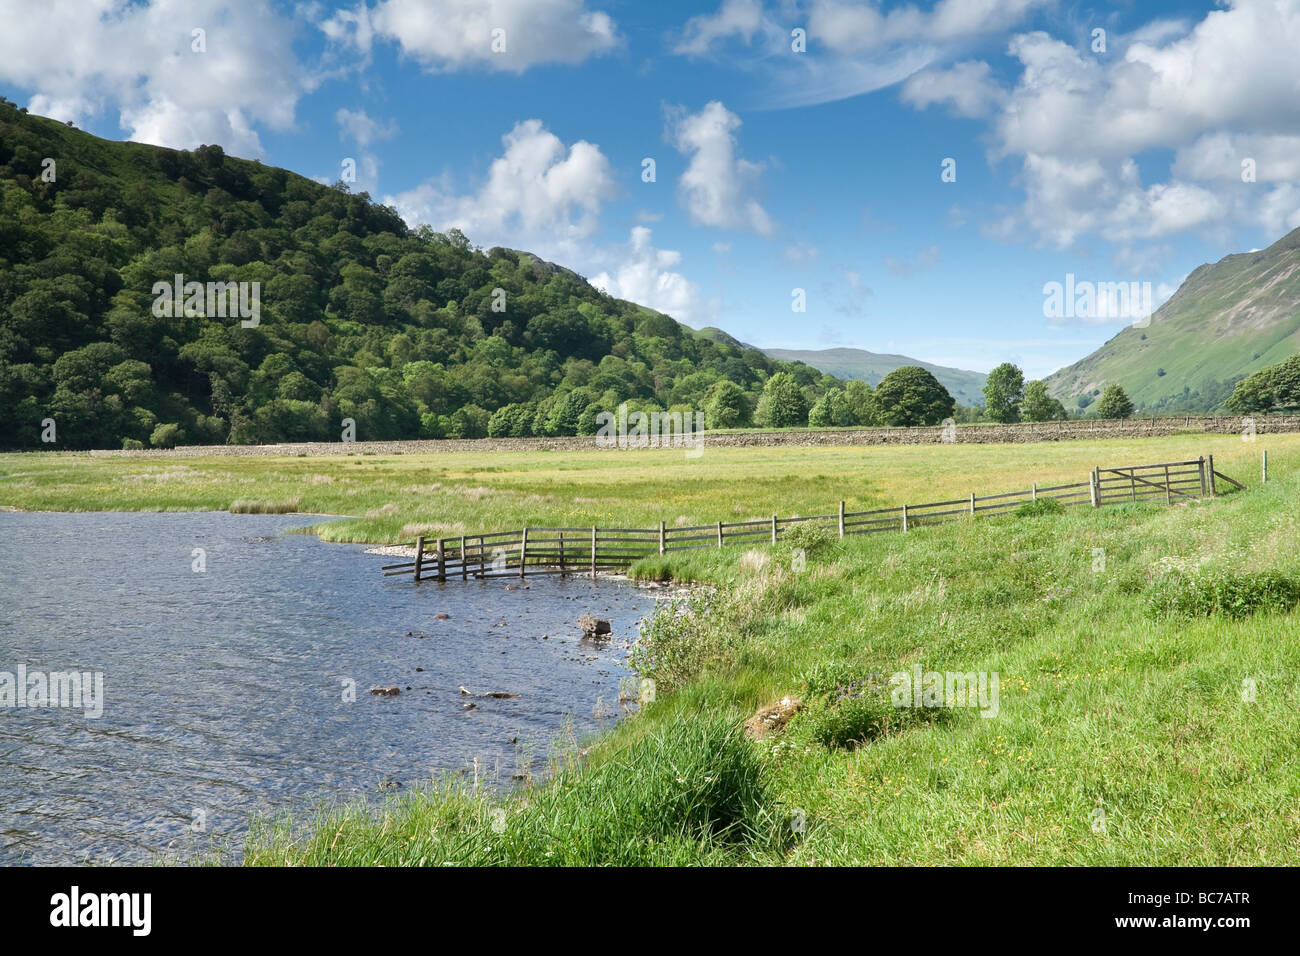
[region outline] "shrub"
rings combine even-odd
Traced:
[[[1256,613],[1288,613],[1300,602],[1300,581],[1277,570],[1251,573],[1237,573],[1216,569],[1191,574],[1175,572],[1157,579],[1148,589],[1147,608],[1152,615],[1194,617],[1220,614],[1229,618],[1240,619]]]
[[[683,599],[664,603],[642,628],[640,637],[629,652],[628,666],[642,676],[653,679],[660,694],[679,687],[713,667],[735,665],[744,642],[740,607],[736,598],[696,592]]]
[[[154,428],[149,442],[156,448],[172,448],[180,438],[180,425],[172,423],[161,423]]]
[[[124,438],[122,444],[122,450],[141,450],[145,447],[142,442],[133,438]]]
[[[778,541],[789,550],[802,549],[808,557],[833,547],[839,541],[837,530],[809,521],[792,525],[781,531]]]

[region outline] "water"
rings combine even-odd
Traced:
[[[210,854],[215,840],[238,850],[252,813],[309,812],[319,801],[380,800],[384,794],[460,771],[505,786],[518,774],[544,772],[550,748],[569,722],[580,738],[617,718],[596,718],[596,710],[617,712],[622,659],[640,619],[653,610],[653,593],[619,582],[537,576],[515,591],[501,581],[413,585],[408,578],[383,578],[378,567],[401,559],[364,554],[362,546],[329,544],[286,530],[315,521],[307,516],[204,514],[2,514],[0,518],[0,672],[102,671],[104,678],[103,716],[90,720],[81,709],[0,707],[0,863],[142,862]],[[614,640],[600,645],[583,639],[575,621],[586,611],[611,620]],[[461,688],[521,694],[515,699],[466,698]],[[397,697],[373,696],[371,686],[399,685]],[[205,572],[194,571],[194,549],[204,549]],[[355,702],[344,700],[348,681],[355,682]]]

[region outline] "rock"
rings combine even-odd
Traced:
[[[461,696],[470,696],[480,698],[509,699],[518,698],[522,695],[515,693],[499,692],[474,693],[464,686],[460,685],[459,690]]]
[[[444,620],[449,619],[450,615],[444,612],[439,612],[432,617],[437,620]]]
[[[611,627],[610,622],[606,619],[597,618],[589,614],[583,614],[578,620],[578,624],[583,631],[585,636],[590,637],[606,635],[611,633]]]
[[[762,739],[770,733],[779,733],[783,731],[793,716],[804,707],[803,702],[791,696],[786,696],[776,703],[759,709],[745,724],[745,734],[753,739]]]
[[[370,694],[378,696],[396,696],[400,695],[401,691],[400,687],[396,685],[390,685],[386,686],[378,686],[370,688]]]

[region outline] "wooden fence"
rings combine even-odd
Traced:
[[[518,530],[433,539],[416,538],[414,559],[383,567],[386,576],[411,575],[414,581],[512,577],[542,574],[596,573],[603,571],[623,571],[638,558],[700,548],[720,548],[733,543],[776,543],[784,530],[810,521],[836,530],[839,537],[886,531],[908,531],[922,526],[1005,513],[1038,499],[1053,499],[1066,506],[1087,504],[1093,506],[1162,499],[1167,503],[1216,496],[1220,479],[1240,489],[1245,486],[1216,470],[1211,456],[1184,461],[1093,469],[1086,481],[987,495],[855,512],[846,511],[842,500],[836,513],[785,518],[774,515],[767,519],[684,527],[630,528],[529,527]]]

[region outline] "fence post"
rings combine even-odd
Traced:
[[[527,546],[528,530],[525,526],[522,530],[521,539],[520,564],[520,575],[521,579],[525,577],[526,556]]]
[[[1217,485],[1215,476],[1214,459],[1212,454],[1207,457],[1207,466],[1210,494],[1210,498],[1217,497]]]
[[[777,542],[777,535],[778,531],[777,524],[777,515],[773,514],[771,521],[771,541],[774,546]]]
[[[970,512],[969,510],[970,517],[974,518],[976,514],[976,497],[974,492],[970,492]]]
[[[421,575],[423,559],[423,552],[424,540],[423,536],[417,536],[415,547],[416,551],[414,571],[414,582],[417,583],[421,580]]]
[[[564,550],[565,548],[563,531],[558,532],[559,558],[560,573],[563,574],[565,570],[565,555]]]
[[[1206,497],[1208,492],[1206,474],[1206,462],[1204,456],[1200,456],[1198,460],[1198,465],[1201,491],[1200,492],[1202,498]]]
[[[908,532],[908,507],[905,503],[902,507],[902,532]]]
[[[660,520],[658,528],[658,553],[662,556],[665,552],[665,525],[663,521]]]
[[[1037,501],[1037,489],[1036,482],[1033,482],[1031,488],[1031,501]]]
[[[842,499],[839,503],[838,514],[838,533],[841,540],[844,536],[845,532],[845,503]]]
[[[596,578],[597,558],[597,529],[594,525],[591,530],[591,576],[593,580]]]
[[[1166,497],[1167,505],[1171,503],[1171,496],[1170,473],[1168,463],[1164,467],[1166,487]]]
[[[445,561],[444,538],[437,538],[437,580],[444,583],[446,578],[445,571]]]
[[[1095,470],[1089,473],[1090,494],[1091,504],[1094,508],[1099,507],[1098,494],[1097,475]]]
[[[717,545],[720,550],[723,547],[724,533],[722,521],[717,521]]]
[[[460,551],[461,573],[462,580],[467,580],[468,574],[467,569],[466,538],[463,534],[460,538]]]

